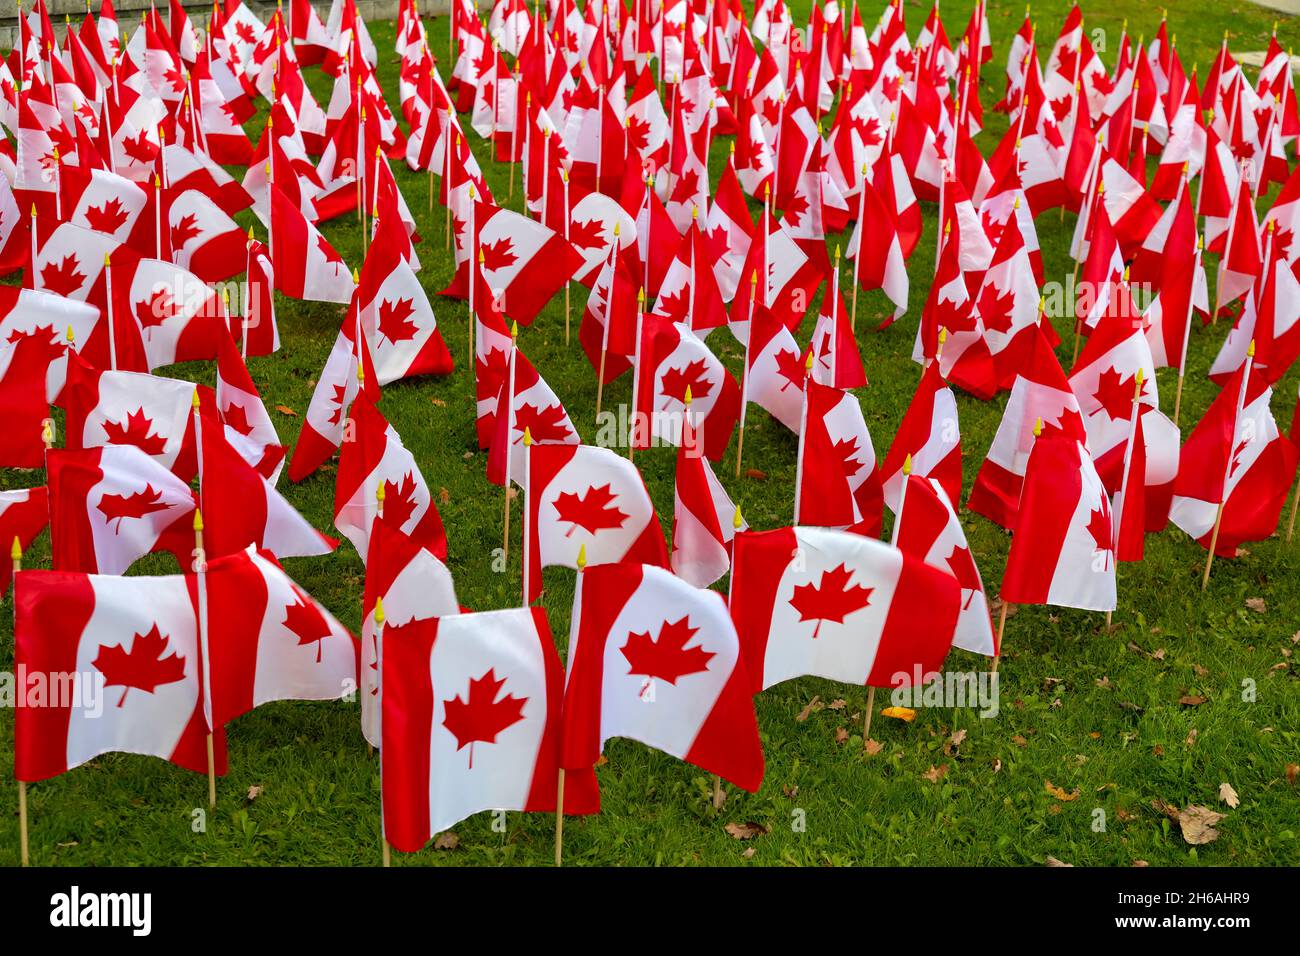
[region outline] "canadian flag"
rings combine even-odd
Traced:
[[[8,541],[12,544],[16,541],[21,551],[25,552],[49,522],[49,509],[47,487],[38,487],[27,489],[13,489],[0,491],[0,541]],[[12,563],[0,562],[0,598],[7,594],[13,571]]]
[[[194,496],[189,486],[139,448],[126,444],[76,450],[51,450],[46,455],[51,515],[51,564],[55,570],[123,575],[136,560],[158,547],[170,527],[194,511]]]
[[[141,258],[124,266],[113,265],[111,280],[113,287],[115,326],[120,324],[122,316],[129,316],[138,328],[144,355],[150,369],[179,362],[216,358],[222,338],[226,337],[227,320],[221,296],[198,276],[168,261],[150,258]]]
[[[896,513],[898,500],[904,480],[904,465],[910,455],[912,475],[937,480],[950,502],[960,501],[962,484],[962,457],[958,411],[955,396],[944,380],[937,363],[932,361],[925,368],[918,386],[880,469],[885,503]]]
[[[732,301],[739,287],[742,268],[747,260],[756,229],[749,214],[745,195],[738,181],[733,157],[720,178],[713,202],[709,209],[705,229],[706,239],[715,280],[724,302]]]
[[[746,366],[740,422],[743,428],[748,402],[756,403],[797,435],[801,430],[804,398],[803,394],[806,366],[794,337],[784,323],[751,297],[746,344]]]
[[[601,193],[592,192],[584,196],[571,206],[565,237],[584,262],[576,271],[574,278],[590,288],[597,279],[614,246],[624,250],[637,242],[636,221],[612,198]]]
[[[895,543],[899,549],[951,574],[961,587],[961,604],[953,640],[953,646],[987,656],[997,656],[998,652],[982,578],[974,560],[951,498],[939,479],[913,474],[905,479],[906,491],[900,483],[900,501]]]
[[[690,411],[696,436],[706,456],[716,462],[724,455],[739,416],[739,386],[720,361],[685,323],[648,315],[641,319],[641,337],[636,359],[633,448],[648,448],[657,440],[680,446],[688,396],[692,402]]]
[[[970,294],[959,260],[958,244],[950,234],[945,237],[940,251],[937,272],[924,308],[914,344],[912,358],[919,363],[936,360],[943,378],[984,400],[990,398],[998,391],[997,375],[974,298]],[[938,342],[945,331],[946,335],[942,349]]]
[[[692,218],[679,244],[674,258],[661,284],[654,314],[679,322],[696,331],[703,331],[727,325],[728,318],[723,298],[711,265],[711,253],[698,218]]]
[[[803,420],[797,465],[795,515],[798,524],[845,528],[851,526],[869,536],[879,535],[883,512],[883,494],[876,456],[858,398],[850,393],[806,380]]]
[[[295,584],[269,554],[250,550],[207,562],[206,573],[197,576],[200,600],[207,615],[205,635],[210,662],[212,720],[219,727],[264,703],[280,700],[336,700],[354,694],[357,683],[357,641],[321,604]]]
[[[172,198],[167,212],[168,220],[167,247],[177,265],[188,270],[205,282],[219,282],[233,277],[242,272],[247,251],[248,237],[225,211],[204,193],[196,189],[189,189]]]
[[[1113,610],[1116,605],[1115,557],[1110,501],[1083,442],[1071,434],[1043,434],[1034,440],[1027,465],[1006,568],[1000,594],[1003,602],[1025,604],[1043,604],[1099,611]]]
[[[446,538],[441,519],[426,483],[411,453],[402,443],[400,437],[367,395],[362,392],[353,403],[349,415],[351,436],[342,443],[335,490],[335,525],[354,545],[363,559],[368,555],[370,528],[380,507],[388,522],[445,560],[447,551]],[[382,504],[378,496],[381,488],[384,494]]]
[[[544,813],[555,811],[562,728],[563,672],[543,609],[518,608],[411,621],[384,627],[382,672],[382,784],[384,837],[394,848],[411,853],[422,848],[432,836],[473,814],[490,808]],[[591,764],[565,776],[564,812],[579,814],[598,812],[599,800],[594,772]]]
[[[631,368],[636,346],[636,325],[640,306],[637,302],[642,282],[635,276],[630,254],[619,252],[607,260],[591,289],[578,333],[579,341],[593,370],[607,384]]]
[[[674,510],[670,564],[674,573],[697,587],[709,587],[729,571],[731,544],[735,532],[748,527],[708,463],[700,453],[693,434],[687,434],[678,450],[676,464],[674,494]],[[689,409],[684,429],[691,430]]]
[[[176,196],[190,189],[198,190],[209,197],[224,211],[231,216],[253,204],[253,199],[238,181],[229,175],[223,168],[201,152],[196,152],[176,143],[168,143],[163,149],[162,160],[168,171],[168,191]]]
[[[344,261],[335,249],[278,187],[272,185],[270,227],[274,274],[277,289],[291,298],[347,304],[352,299],[354,288],[352,277]]]
[[[140,252],[155,252],[153,222],[147,219],[137,231],[137,225],[150,202],[150,197],[143,188],[130,180],[109,171],[85,166],[61,166],[57,180],[60,192],[61,209],[64,221],[110,236],[120,243],[130,243]]]
[[[1248,352],[1254,347],[1254,371],[1272,385],[1284,376],[1300,353],[1300,282],[1290,264],[1270,258],[1271,262],[1254,294],[1246,296],[1242,312],[1230,331],[1211,366],[1209,378],[1222,386],[1246,360]]]
[[[1086,442],[1087,434],[1078,402],[1052,349],[1040,329],[1034,336],[1034,345],[1012,388],[1000,424],[986,458],[977,475],[966,506],[1005,528],[1014,528],[1027,463],[1034,443],[1034,429],[1040,419],[1044,436],[1056,434]]]
[[[532,602],[542,591],[542,567],[557,565],[576,568],[580,549],[584,549],[589,566],[624,561],[652,563],[667,568],[668,558],[661,526],[641,475],[631,462],[607,448],[579,445],[533,445],[528,453],[526,530],[525,599]]]
[[[363,602],[359,678],[362,734],[372,746],[381,747],[380,668],[382,634],[379,625],[404,625],[418,619],[437,618],[456,614],[460,611],[450,570],[433,553],[393,526],[381,515],[371,524],[370,551],[365,560],[366,576]],[[376,621],[381,604],[383,621]]]
[[[1209,549],[1220,504],[1223,510],[1215,551],[1219,557],[1234,557],[1240,543],[1268,538],[1276,528],[1289,489],[1294,478],[1300,451],[1280,432],[1270,408],[1272,390],[1263,374],[1247,362],[1230,378],[1183,445],[1169,520]]]
[[[522,352],[512,343],[510,369],[501,385],[495,421],[495,433],[488,458],[487,477],[492,483],[504,486],[509,480],[522,486],[526,480],[527,454],[524,438],[526,433],[533,444],[580,444],[580,438],[566,410],[552,389]]]
[[[227,439],[229,431],[213,418],[204,415],[199,418],[199,500],[205,525],[204,544],[209,556],[220,556],[241,551],[251,546],[264,550],[278,558],[329,554],[339,542],[318,532],[273,486],[264,475],[255,470]]]
[[[833,288],[823,300],[809,347],[813,360],[811,371],[811,378],[820,384],[842,389],[859,388],[868,384],[857,342],[850,325],[846,307],[838,288],[839,270],[833,272]],[[831,310],[826,307],[833,303]]]
[[[852,684],[886,688],[912,684],[917,668],[923,675],[939,669],[951,646],[963,599],[961,585],[952,574],[878,540],[827,528],[793,527],[736,536],[730,606],[740,639],[752,694],[792,678],[813,675]]]
[[[71,362],[65,394],[66,424],[66,447],[73,450],[111,445],[134,445],[185,481],[195,474],[194,441],[192,430],[192,405],[196,386],[192,383],[143,373],[94,370],[78,359]]]
[[[231,327],[232,335],[236,333],[244,357],[269,355],[279,350],[280,340],[274,305],[274,273],[269,249],[259,241],[250,239],[247,244],[246,284],[242,314],[238,319],[232,318]]]
[[[237,449],[246,462],[271,483],[275,485],[283,465],[286,449],[280,444],[278,434],[234,341],[229,335],[224,335],[218,354],[216,384],[214,395],[214,410],[222,425],[226,439]]]
[[[864,179],[859,196],[858,217],[846,251],[849,258],[854,261],[854,279],[864,290],[881,289],[895,307],[893,319],[901,317],[907,310],[909,285],[904,249],[900,241],[893,195],[882,196],[874,185]],[[887,168],[887,159],[876,168]]]
[[[39,707],[27,706],[21,696],[15,716],[15,777],[30,782],[51,778],[110,751],[158,756],[195,772],[206,773],[208,723],[204,713],[203,674],[198,622],[187,576],[125,577],[54,571],[24,571],[15,576],[15,662],[20,672],[57,682],[73,674],[72,693]],[[226,772],[225,734],[218,726],[213,733],[216,772]]]
[[[24,285],[95,305],[102,310],[107,306],[107,287],[105,281],[106,261],[124,264],[135,258],[136,254],[110,236],[70,223],[60,223],[40,246],[24,280]]]
[[[582,266],[584,260],[563,237],[541,223],[514,212],[481,202],[474,202],[467,237],[460,234],[465,225],[457,220],[455,232],[458,266],[452,282],[442,294],[459,298],[468,297],[470,252],[478,260],[486,285],[501,302],[504,314],[527,327],[546,304]]]
[[[13,343],[0,343],[0,415],[4,416],[6,427],[0,435],[0,463],[7,467],[41,468],[45,448],[44,439],[47,423],[52,422],[46,391],[48,370],[55,357],[64,354],[64,347],[52,330],[24,336],[18,335]]]
[[[573,607],[564,702],[561,765],[571,771],[594,767],[608,738],[632,738],[713,773],[750,792],[756,792],[763,778],[764,762],[741,645],[723,599],[715,592],[696,588],[662,568],[627,562],[585,568],[580,574]]]
[[[353,316],[349,315],[344,321],[314,389],[288,469],[289,479],[296,483],[311,474],[333,455],[343,441],[346,417],[345,412],[359,391],[363,389],[374,402],[379,399],[379,388],[372,367],[362,382],[358,380],[358,368],[369,368],[371,360],[367,343],[357,341]]]
[[[1027,352],[1032,350],[1032,338],[1040,317],[1040,294],[1026,246],[1017,221],[1012,219],[1003,227],[993,258],[981,284],[975,303],[1001,387],[1008,387],[1014,382],[1016,371]]]
[[[384,385],[401,378],[424,374],[446,375],[453,371],[453,359],[438,329],[434,312],[415,272],[401,253],[401,247],[394,231],[400,232],[400,224],[390,219],[381,221],[362,268],[355,307],[360,310],[360,325],[370,346],[379,385]]]

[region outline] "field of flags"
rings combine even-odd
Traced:
[[[0,543],[0,586],[13,602],[13,761],[22,863],[52,861],[32,836],[31,793],[110,752],[155,756],[207,778],[206,806],[220,807],[243,715],[280,701],[342,702],[376,761],[383,858],[417,851],[482,810],[548,814],[561,864],[567,818],[601,814],[607,740],[626,738],[685,762],[707,777],[711,809],[773,788],[764,761],[782,742],[755,707],[771,687],[810,676],[854,701],[852,733],[871,754],[873,722],[916,715],[875,699],[944,669],[1014,673],[1019,607],[1077,609],[1071,627],[1103,642],[1135,604],[1123,568],[1171,538],[1196,555],[1196,574],[1164,581],[1158,601],[1200,601],[1218,569],[1272,538],[1295,545],[1300,418],[1294,369],[1300,354],[1300,118],[1288,53],[1274,35],[1258,67],[1244,67],[1226,35],[1208,69],[1183,63],[1169,19],[1149,38],[1114,32],[1100,52],[1078,6],[1001,25],[995,50],[985,0],[921,16],[905,4],[718,0],[499,0],[490,8],[451,0],[449,46],[434,48],[417,0],[400,0],[393,49],[377,45],[353,0],[255,9],[233,0],[199,13],[172,0],[129,21],[109,1],[59,25],[36,0],[0,68],[0,325]],[[888,365],[904,407],[882,430],[875,351],[902,336],[910,362]],[[469,529],[451,517],[448,473],[470,467],[478,518]],[[469,608],[462,596],[499,553],[495,602]],[[446,443],[393,424],[455,414]],[[987,444],[961,440],[965,413],[998,421]],[[332,529],[304,515],[310,488],[332,499]],[[1295,575],[1265,566],[1261,593],[1294,591]],[[1008,553],[980,553],[990,529],[1011,534]],[[338,571],[348,549],[361,561],[355,576]],[[473,397],[448,408],[440,388]]]

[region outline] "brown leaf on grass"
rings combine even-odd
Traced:
[[[1112,685],[1108,676],[1104,675],[1102,677],[1095,680],[1095,683],[1098,688],[1105,689],[1111,689]]]
[[[433,844],[435,850],[454,850],[458,848],[459,844],[459,836],[453,831],[445,831],[436,837]]]
[[[1059,801],[1066,802],[1071,802],[1079,798],[1080,794],[1080,790],[1076,788],[1069,792],[1055,785],[1049,780],[1045,780],[1045,791]]]
[[[1300,765],[1293,763],[1288,763],[1285,767],[1285,776],[1289,784],[1295,785],[1297,781],[1297,777],[1300,776]]]
[[[1149,866],[1148,861],[1141,859],[1136,859],[1131,863],[1132,867],[1137,868],[1144,868]]]
[[[1178,806],[1158,798],[1152,801],[1151,806],[1158,812],[1177,822],[1180,812]]]
[[[1194,663],[1192,668],[1197,677],[1205,677],[1209,675],[1209,670],[1200,664]]]
[[[1198,730],[1193,727],[1189,731],[1185,741],[1186,746],[1190,747],[1194,745],[1198,736]]]
[[[743,851],[741,855],[743,859],[749,859],[753,857],[755,853],[755,848],[751,846],[747,848]]]
[[[835,733],[835,742],[838,744],[842,744],[848,741],[850,735],[846,728],[842,727],[837,727]]]
[[[1212,842],[1220,835],[1215,827],[1225,816],[1204,806],[1192,804],[1184,808],[1178,815],[1178,819],[1184,840],[1190,845],[1203,845]]]
[[[1003,604],[1002,600],[995,596],[990,603],[990,613],[995,619],[999,617],[1001,613]],[[1016,615],[1019,611],[1019,606],[1014,603],[1008,603],[1006,606],[1006,616],[1010,618]]]
[[[810,702],[803,708],[795,718],[797,722],[805,722],[811,714],[816,711],[822,709],[820,696],[814,696]]]
[[[1234,809],[1239,806],[1239,796],[1229,782],[1224,782],[1220,784],[1218,794],[1220,801]]]
[[[766,480],[767,476],[766,473],[759,469],[753,468],[745,469],[745,476],[751,479],[761,481]]]
[[[826,706],[833,711],[838,711],[844,709],[847,705],[846,699],[838,698],[832,701]]]
[[[725,832],[737,840],[750,840],[757,836],[769,834],[770,828],[758,822],[750,821],[742,823],[727,823],[724,828]]]
[[[943,745],[943,751],[946,756],[951,756],[954,751],[959,751],[961,745],[966,738],[967,732],[964,728],[956,731],[947,738]]]
[[[1053,856],[1048,855],[1045,860],[1045,865],[1050,868],[1062,867],[1065,868],[1072,868],[1073,864],[1064,862]]]
[[[1022,748],[1027,747],[1028,741],[1024,736],[1017,734],[1011,738],[1013,743]]]
[[[290,407],[282,404],[278,404],[274,406],[277,411],[286,416],[292,417],[296,417],[297,415],[296,411]]]
[[[1267,610],[1267,602],[1261,597],[1251,597],[1246,599],[1245,606],[1249,609],[1257,613],[1265,613]]]
[[[431,398],[431,403],[436,407],[442,408],[447,406],[447,402],[443,399],[436,397]]]
[[[936,767],[932,765],[921,776],[930,782],[936,783],[942,780],[947,774],[950,768],[946,763]]]
[[[251,803],[261,796],[264,788],[259,785],[250,785],[247,791],[246,800]]]
[[[449,490],[445,487],[441,487],[438,493],[438,501],[440,505],[445,505],[449,504],[451,499]],[[510,491],[514,491],[513,487]]]
[[[1166,649],[1162,647],[1151,653],[1152,659],[1159,661],[1164,660],[1166,655]]]
[[[868,738],[864,743],[864,752],[869,756],[873,756],[879,753],[883,750],[883,745],[872,738]]]
[[[1002,766],[1002,762],[1000,758],[996,758],[993,762],[993,771],[995,774],[1001,771]]]
[[[790,799],[794,799],[798,795],[799,787],[796,785],[782,785],[782,791],[784,796]]]
[[[1206,698],[1198,695],[1184,695],[1179,700],[1180,705],[1187,706],[1200,706],[1206,702]]]

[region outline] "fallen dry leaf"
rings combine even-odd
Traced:
[[[251,803],[261,796],[264,788],[259,785],[251,785],[248,789],[246,796],[247,801]]]
[[[1027,747],[1028,741],[1024,736],[1017,734],[1011,738],[1013,743],[1022,748]]]
[[[827,708],[833,711],[838,711],[845,708],[847,706],[847,702],[843,698],[838,698],[828,703]]]
[[[883,750],[883,745],[872,738],[868,738],[864,743],[864,752],[869,756],[873,756],[879,753]]]
[[[434,406],[442,408],[447,406],[446,401],[441,399],[437,397],[432,397],[431,402]]]
[[[916,711],[910,708],[893,706],[882,709],[881,716],[898,719],[908,723],[914,721],[916,717]]]
[[[1249,609],[1258,613],[1265,613],[1267,610],[1267,602],[1261,597],[1251,597],[1246,599],[1245,606]]]
[[[459,844],[459,836],[453,831],[445,831],[437,836],[434,841],[434,850],[454,850],[458,848]]]
[[[1285,776],[1289,784],[1295,785],[1298,776],[1300,776],[1300,765],[1293,763],[1288,763],[1285,767]]]
[[[797,795],[800,788],[796,785],[783,785],[782,790],[784,796],[790,799],[794,799]]]
[[[993,771],[995,774],[1001,771],[1002,766],[1002,762],[999,757],[994,759],[993,766]]]
[[[1055,785],[1049,780],[1045,780],[1045,791],[1056,799],[1063,802],[1071,802],[1077,799],[1080,795],[1080,790],[1077,788],[1069,792]]]
[[[813,712],[821,709],[821,700],[819,696],[814,696],[810,702],[803,708],[795,718],[797,722],[805,722]]]
[[[1073,864],[1064,862],[1053,856],[1048,855],[1045,860],[1045,865],[1048,867],[1073,867]]]
[[[938,767],[931,765],[926,772],[922,773],[922,777],[932,783],[937,783],[947,775],[949,768],[948,764],[944,763]]]
[[[1219,799],[1231,808],[1236,809],[1239,805],[1239,796],[1233,787],[1227,781],[1220,784],[1218,793]]]
[[[766,480],[767,476],[766,473],[761,470],[753,468],[750,468],[745,470],[746,477],[759,481]]]
[[[1179,699],[1179,703],[1184,706],[1199,706],[1206,702],[1206,698],[1198,695],[1184,695]]]
[[[1198,730],[1192,727],[1189,731],[1185,741],[1186,746],[1190,746],[1194,745],[1198,736]]]
[[[439,505],[446,505],[450,503],[450,492],[445,486],[439,489],[438,498]],[[513,487],[510,491],[514,491]]]
[[[1203,845],[1212,842],[1220,835],[1215,827],[1225,816],[1204,806],[1192,804],[1184,808],[1178,815],[1178,819],[1184,840],[1190,845]]]
[[[292,417],[296,417],[297,415],[296,411],[290,407],[278,403],[275,407],[277,411],[286,416]]]
[[[1135,859],[1131,865],[1136,868],[1144,868],[1149,866],[1148,861],[1141,859]]]
[[[760,835],[765,835],[771,831],[767,826],[757,822],[751,821],[743,823],[727,823],[723,829],[736,840],[748,840]]]
[[[748,859],[752,858],[755,853],[755,848],[751,846],[747,848],[743,851],[741,855],[743,859]]]
[[[842,727],[837,727],[835,733],[835,742],[838,744],[842,744],[848,741],[850,735],[846,728]]]

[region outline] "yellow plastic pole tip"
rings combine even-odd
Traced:
[[[200,396],[197,387],[192,394],[192,401],[191,403],[193,411],[197,411],[200,407]]]
[[[523,442],[526,447],[530,447],[533,442],[530,427],[526,426],[524,431]]]
[[[517,340],[518,332],[517,322],[513,321],[512,320],[510,332],[512,342]]]
[[[941,348],[944,345],[948,336],[948,331],[945,327],[941,327],[938,332],[938,343]]]
[[[1043,427],[1043,422],[1041,417],[1036,419],[1033,431],[1034,438],[1037,438],[1041,436]]]
[[[912,472],[912,456],[910,452],[905,456],[905,460],[903,464],[903,472],[904,476],[910,476]]]
[[[587,563],[585,544],[581,544],[579,549],[576,561],[577,567],[580,571],[584,569]]]
[[[1253,358],[1256,353],[1256,341],[1252,338],[1248,346],[1247,355],[1249,358]]]
[[[382,597],[377,595],[376,598],[373,614],[375,623],[378,625],[383,623],[385,619],[385,615],[383,607]]]
[[[69,325],[66,331],[66,338],[68,345],[72,346],[75,342],[75,333],[73,327]]]
[[[11,547],[11,558],[14,562],[21,560],[23,553],[21,544],[19,539],[16,535],[13,539]]]
[[[381,481],[376,488],[375,496],[378,503],[382,505],[386,498],[386,482]]]
[[[683,399],[684,405],[689,408],[692,402],[692,393],[689,383],[685,388]]]
[[[737,503],[733,518],[733,530],[738,531],[741,529],[744,523],[743,520],[741,506]]]
[[[194,532],[202,532],[204,529],[204,524],[201,512],[197,507],[194,512],[193,527]]]
[[[813,367],[814,358],[812,349],[810,347],[805,362],[805,372],[810,375]]]

